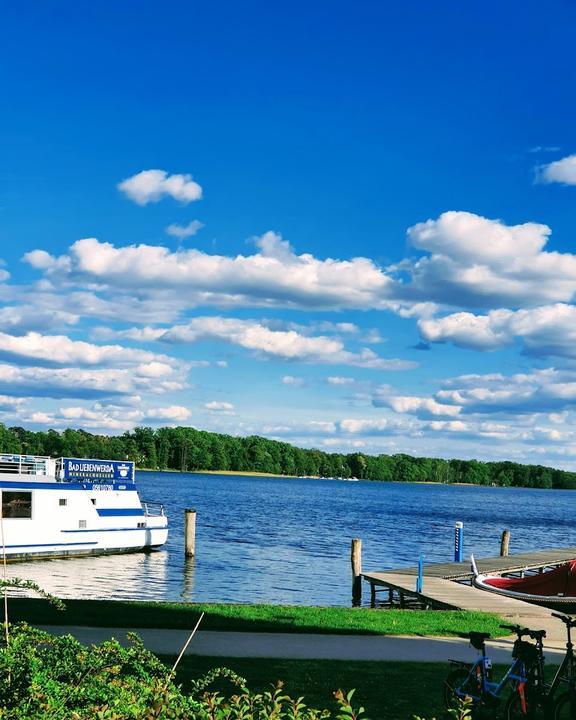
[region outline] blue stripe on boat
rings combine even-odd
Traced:
[[[97,512],[100,517],[129,516],[143,516],[144,512],[142,508],[97,508]]]

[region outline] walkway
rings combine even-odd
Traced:
[[[477,652],[470,647],[467,641],[453,638],[430,638],[386,636],[331,635],[198,631],[185,654],[224,657],[282,658],[388,661],[445,662],[449,659],[474,660]],[[188,631],[169,629],[131,629],[54,626],[42,626],[46,630],[57,635],[72,634],[83,644],[98,643],[113,636],[125,645],[127,632],[136,632],[143,640],[146,647],[156,654],[177,655],[188,638]],[[554,638],[547,646],[546,655],[549,662],[559,662],[563,654],[563,635],[556,632],[556,625],[563,626],[558,620],[549,623]],[[489,653],[495,662],[509,662],[513,639],[501,639],[488,642]]]

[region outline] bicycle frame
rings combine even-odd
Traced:
[[[471,666],[464,663],[453,663],[462,665],[469,668],[469,677],[475,681],[480,680],[479,695],[476,695],[468,690],[453,689],[460,698],[470,697],[473,702],[485,702],[488,697],[494,700],[498,700],[505,686],[510,682],[526,683],[527,679],[526,667],[524,661],[516,658],[503,677],[499,682],[493,682],[488,679],[486,672],[489,666],[487,664],[487,657],[483,648],[481,657]]]

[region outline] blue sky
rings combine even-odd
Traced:
[[[326,450],[424,454],[448,457],[504,458],[576,468],[576,436],[572,430],[576,398],[575,330],[576,250],[573,243],[576,173],[573,31],[576,10],[571,3],[358,2],[272,3],[104,2],[87,5],[64,2],[21,2],[5,9],[0,34],[0,258],[0,421],[34,428],[70,426],[117,433],[138,425],[184,424],[234,434],[256,433]]]

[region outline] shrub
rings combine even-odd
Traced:
[[[129,647],[124,648],[114,639],[86,648],[70,635],[58,637],[24,624],[11,626],[9,642],[0,648],[0,719],[5,720],[322,720],[367,720],[363,708],[356,710],[351,705],[353,691],[347,694],[339,691],[335,694],[338,709],[333,716],[330,711],[308,708],[302,697],[294,698],[284,694],[281,682],[265,693],[253,693],[247,688],[245,680],[229,670],[221,668],[194,682],[189,693],[183,693],[164,664],[143,646],[142,641],[131,633]],[[210,684],[219,677],[227,678],[234,689],[230,697],[209,691]]]

